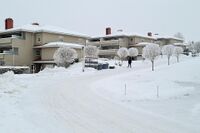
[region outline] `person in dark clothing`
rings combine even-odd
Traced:
[[[130,67],[131,69],[132,59],[129,55],[128,58],[128,67]]]

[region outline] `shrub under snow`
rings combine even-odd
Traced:
[[[190,45],[192,46],[190,48],[193,54],[195,54],[200,53],[200,42],[196,42]]]
[[[54,57],[54,60],[58,66],[68,67],[70,64],[71,63],[77,58],[77,54],[76,50],[75,50],[71,48],[65,47],[62,47],[58,48],[54,54],[53,59]]]
[[[86,46],[85,49],[85,56],[88,57],[96,57],[94,58],[98,57],[98,52],[99,52],[97,47],[95,46]]]
[[[170,57],[173,55],[174,51],[174,46],[172,45],[166,45],[164,46],[163,46],[162,50],[162,54],[167,56],[168,60],[168,65],[170,65]]]
[[[138,49],[136,48],[130,48],[128,49],[129,55],[129,56],[134,57],[138,56]]]
[[[150,43],[144,47],[143,50],[143,55],[142,53],[143,58],[150,60],[152,64],[152,71],[154,71],[154,61],[156,58],[156,57],[160,55],[160,48],[158,44]]]
[[[125,59],[126,59],[129,53],[128,54],[128,49],[124,47],[120,48],[117,52],[118,57],[119,56],[123,63],[124,58]]]
[[[177,58],[177,62],[179,62],[179,58],[180,54],[184,53],[183,52],[183,48],[179,47],[175,47],[174,50],[173,54],[174,52],[174,54]]]

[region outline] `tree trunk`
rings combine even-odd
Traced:
[[[152,71],[154,71],[154,60],[150,62],[152,62]]]
[[[177,62],[179,62],[179,56],[177,56]]]
[[[170,57],[168,57],[168,65],[170,65]]]

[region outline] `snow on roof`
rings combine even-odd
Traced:
[[[175,43],[172,45],[181,46],[189,46],[191,44],[185,43]]]
[[[145,46],[151,44],[155,44],[153,43],[146,42],[142,42],[135,45],[136,46]]]
[[[156,38],[159,39],[176,39],[174,40],[185,41],[183,39],[172,36],[168,36],[164,35],[166,36],[156,35]]]
[[[147,38],[151,39],[156,40],[156,38],[152,36],[152,37],[146,35],[142,35],[138,33],[132,33],[120,32],[116,32],[114,33],[109,35],[101,36],[96,36],[92,37],[92,39],[99,38],[106,38],[117,37],[121,37],[125,36],[126,37],[130,37],[134,36]]]
[[[48,43],[44,45],[35,47],[36,48],[55,48],[64,47],[68,47],[78,49],[82,49],[82,48],[84,45],[72,43],[60,42],[52,42]]]
[[[79,33],[67,30],[63,28],[54,26],[44,25],[45,26],[35,25],[29,24],[27,25],[26,25],[19,27],[14,28],[6,30],[0,32],[0,34],[2,33],[6,33],[20,31],[31,32],[35,33],[42,32],[52,33],[59,34],[69,35],[82,37],[87,38],[89,38],[89,36]]]

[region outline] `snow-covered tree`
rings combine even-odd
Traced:
[[[123,63],[124,58],[125,59],[126,59],[129,53],[128,54],[128,49],[124,47],[120,48],[117,52],[117,54]]]
[[[167,56],[168,60],[168,65],[170,65],[170,57],[173,55],[174,51],[174,46],[172,45],[166,45],[164,46],[163,46],[162,50],[162,54]]]
[[[184,37],[182,33],[178,32],[174,35],[174,37],[184,40]]]
[[[88,57],[93,57],[91,58],[95,57],[94,58],[98,57],[98,53],[99,51],[97,47],[95,46],[89,46],[91,45],[85,47],[85,56]]]
[[[175,47],[173,53],[175,54],[173,55],[177,57],[177,62],[179,62],[179,58],[180,54],[184,53],[183,52],[183,48],[179,47]]]
[[[74,60],[75,59],[77,58],[77,54],[76,50],[75,50],[71,48],[65,47],[62,47],[58,48],[55,52],[53,57],[55,62],[58,66],[67,67],[71,64],[69,63],[72,63]]]
[[[136,48],[130,48],[128,49],[129,55],[129,56],[134,57],[138,56],[138,49]]]
[[[150,43],[144,47],[143,50],[143,55],[142,53],[143,58],[148,59],[151,61],[152,65],[152,71],[154,71],[154,62],[156,58],[156,57],[160,55],[160,48],[158,44]]]
[[[190,47],[191,52],[194,54],[200,53],[200,42],[194,42],[196,43],[192,43]]]
[[[196,43],[197,53],[200,53],[200,42],[196,42],[195,45]]]

